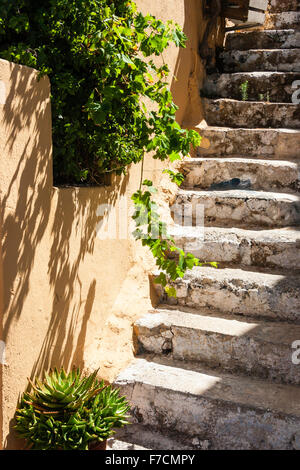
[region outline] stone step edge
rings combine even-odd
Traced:
[[[224,163],[231,163],[229,162],[238,163],[264,164],[265,163],[271,166],[277,167],[289,167],[293,169],[298,169],[298,165],[295,161],[283,160],[272,160],[260,158],[253,158],[245,156],[244,158],[234,157],[229,157],[231,156],[226,157],[220,156],[222,157],[205,156],[201,157],[196,157],[190,158],[192,157],[186,157],[181,161],[184,166],[196,166],[204,162],[210,162],[214,161]]]
[[[226,199],[226,198],[247,199],[247,200],[252,199],[269,200],[291,202],[289,203],[299,202],[299,197],[297,194],[285,193],[269,191],[260,191],[244,189],[236,190],[204,190],[195,188],[197,189],[180,189],[177,193],[177,198],[182,197],[194,196],[197,197],[204,197],[202,196],[211,197],[218,196],[218,197]]]
[[[214,370],[185,361],[181,361],[149,355],[142,358],[137,358],[124,370],[119,374],[114,383],[116,387],[136,386],[137,384],[149,386],[154,389],[165,389],[179,394],[205,398],[220,402],[230,403],[236,406],[260,411],[279,413],[284,415],[298,418],[300,423],[300,388],[294,385],[270,383],[261,379],[226,373],[219,373]],[[129,402],[132,397],[133,387],[127,396]]]
[[[213,102],[226,103],[241,103],[245,105],[246,107],[246,104],[250,105],[259,104],[264,107],[272,107],[277,106],[295,108],[295,110],[297,110],[299,105],[293,103],[285,102],[278,102],[254,101],[245,101],[236,99],[228,98],[209,98],[205,97],[204,99],[203,97],[204,102],[208,105]],[[238,128],[232,128],[235,129],[240,129],[240,127],[236,127]],[[220,126],[215,126],[217,127],[223,128]],[[300,129],[294,129],[296,130],[300,130]],[[253,129],[255,128],[250,128]],[[266,128],[261,128],[264,129]],[[272,129],[274,128],[269,128]]]

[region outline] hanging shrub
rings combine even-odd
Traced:
[[[134,1],[125,0],[2,0],[0,6],[0,57],[13,62],[36,68],[42,77],[46,73],[50,77],[52,112],[54,175],[56,184],[85,182],[89,184],[101,184],[104,174],[109,172],[124,173],[128,165],[139,162],[146,152],[152,151],[154,158],[175,160],[189,153],[191,144],[199,143],[199,135],[191,130],[183,130],[175,120],[176,107],[166,81],[169,71],[167,64],[157,65],[152,57],[161,55],[171,42],[184,48],[186,38],[182,30],[171,22],[164,23],[152,16],[138,13]],[[145,100],[154,102],[154,110],[150,111],[145,104]]]

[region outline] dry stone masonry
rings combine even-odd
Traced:
[[[177,228],[177,243],[204,261],[218,261],[219,269],[203,266],[190,270],[182,280],[175,282],[177,298],[168,298],[158,289],[161,304],[134,324],[134,338],[137,358],[117,378],[116,383],[131,401],[135,432],[123,437],[147,448],[158,449],[300,449],[300,364],[292,359],[294,343],[300,340],[300,196],[299,187],[300,137],[300,105],[292,102],[295,81],[300,80],[300,9],[297,0],[270,0],[268,17],[264,29],[228,33],[225,50],[221,55],[223,73],[210,75],[202,91],[208,126],[202,133],[203,139],[193,158],[184,162],[185,181],[177,196],[176,206],[179,214],[184,203],[192,206],[191,220],[196,224],[196,209],[198,204],[204,205],[205,228],[203,241],[196,226]],[[247,82],[247,97],[241,95],[241,84]]]

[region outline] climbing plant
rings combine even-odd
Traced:
[[[113,172],[120,174],[125,173],[130,164],[140,162],[148,151],[155,159],[175,161],[189,154],[191,145],[199,145],[200,137],[195,131],[182,129],[175,119],[177,109],[168,86],[169,67],[165,62],[154,60],[173,42],[179,47],[185,47],[186,37],[178,25],[168,21],[164,23],[151,15],[144,15],[138,11],[135,2],[131,0],[13,0],[0,0],[0,57],[13,62],[36,68],[41,76],[48,74],[51,84],[54,177],[56,184],[101,184],[105,174]],[[149,202],[147,197],[142,197],[141,189],[132,197],[136,203]],[[173,181],[179,184],[182,180],[182,174],[166,170]],[[155,257],[159,252],[158,243],[150,247]],[[181,258],[179,262],[182,269],[189,264]],[[158,263],[173,272],[173,267],[169,269],[163,262]]]
[[[150,15],[139,13],[134,2],[128,0],[0,0],[0,58],[39,69],[41,75],[48,75],[51,82],[51,93],[53,128],[54,174],[56,183],[86,182],[90,184],[101,183],[103,175],[108,172],[124,173],[128,165],[139,162],[146,152],[152,151],[154,158],[175,160],[189,153],[190,144],[196,144],[200,138],[195,132],[181,129],[175,120],[176,108],[167,84],[168,68],[166,64],[157,65],[152,58],[160,55],[172,41],[183,48],[186,38],[182,30],[171,22],[164,23]],[[155,104],[155,110],[150,111],[145,104],[146,99]]]

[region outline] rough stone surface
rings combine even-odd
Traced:
[[[294,92],[293,83],[298,79],[300,83],[300,73],[286,72],[243,72],[231,74],[214,74],[208,76],[203,89],[203,93],[206,97],[213,98],[219,97],[226,98],[233,98],[239,100],[243,98],[241,90],[241,85],[247,82],[247,101],[267,101],[281,103],[292,103],[292,97]]]
[[[300,48],[300,32],[292,29],[287,30],[268,30],[256,31],[258,30],[239,32],[232,32],[227,34],[226,39],[226,50],[244,50],[248,51],[250,49],[279,49]]]
[[[195,361],[211,367],[218,367],[233,372],[240,372],[284,383],[300,384],[300,369],[298,365],[292,363],[291,358],[292,351],[291,347],[292,343],[300,338],[300,326],[281,323],[259,322],[230,315],[225,317],[203,314],[199,312],[193,313],[176,310],[159,309],[152,313],[148,313],[134,324],[134,333],[139,346],[139,353],[165,354],[165,337],[170,334],[171,344],[168,353],[171,358],[187,361]]]
[[[141,423],[150,425],[158,429],[169,429],[178,431],[200,441],[208,441],[207,446],[212,449],[293,449],[293,444],[300,425],[300,388],[291,385],[271,384],[263,381],[212,372],[199,367],[195,370],[187,364],[181,365],[163,359],[152,362],[142,359],[137,359],[118,377],[115,383],[128,398]]]
[[[269,226],[270,228],[300,225],[300,199],[298,195],[281,193],[263,192],[246,190],[210,191],[184,190],[180,190],[177,196],[174,208],[175,217],[179,222],[181,213],[185,215],[187,222],[191,211],[193,222],[197,223],[196,216],[200,211],[203,205],[206,226],[232,226],[249,228]]]
[[[284,229],[252,230],[247,230],[235,228],[213,227],[206,227],[204,231],[203,236],[199,236],[199,230],[194,227],[177,227],[175,238],[177,246],[181,247],[186,252],[191,252],[203,262],[213,260],[220,263],[219,267],[239,267],[243,266],[256,267],[267,269],[268,268],[279,271],[284,270],[287,272],[291,270],[300,272],[300,231],[292,228]]]
[[[194,158],[184,162],[183,166],[185,175],[184,188],[195,188],[208,189],[212,185],[236,178],[244,181],[249,180],[251,185],[251,189],[259,190],[284,191],[294,191],[298,189],[299,175],[298,165],[292,162],[278,161],[271,162],[267,160],[244,159],[230,158]]]
[[[270,13],[278,13],[286,11],[299,11],[300,9],[300,5],[299,0],[269,0],[269,9]]]
[[[127,426],[121,429],[117,429],[114,438],[108,440],[108,450],[178,450],[201,449],[205,445],[202,441],[193,442],[189,436],[185,436],[178,432],[167,429],[163,429],[159,431],[144,424],[139,422],[138,409],[133,409],[133,412],[130,426]]]
[[[300,12],[288,11],[284,11],[280,13],[278,13],[270,14],[268,18],[266,19],[265,26],[266,29],[274,29],[276,30],[294,28],[299,29],[300,25]]]
[[[202,139],[200,146],[196,150],[196,156],[213,156],[211,157],[220,156],[227,157],[234,156],[241,157],[246,156],[250,158],[254,158],[286,159],[300,159],[300,131],[291,129],[262,129],[260,128],[250,129],[223,127],[218,127],[210,126],[205,129],[201,129],[200,132]]]
[[[299,105],[288,103],[247,102],[230,99],[222,99],[204,99],[204,104],[207,123],[211,126],[222,126],[225,122],[227,126],[239,128],[266,128],[270,127],[275,128],[289,128],[300,129],[300,109]]]
[[[300,49],[270,49],[268,50],[258,49],[256,50],[242,51],[238,50],[225,52],[221,54],[224,70],[226,72],[236,72],[259,71],[275,71],[300,72]]]
[[[138,445],[134,442],[127,442],[127,439],[123,440],[115,438],[110,438],[112,439],[108,439],[107,446],[106,450],[109,451],[109,450],[128,451],[133,451],[150,450],[149,448]]]
[[[181,306],[225,313],[236,314],[280,320],[300,322],[300,276],[293,273],[289,276],[275,274],[246,271],[239,269],[217,269],[209,267],[196,267],[185,275],[183,279],[171,284],[176,286],[177,298],[169,298],[165,295],[161,295],[161,301]]]

